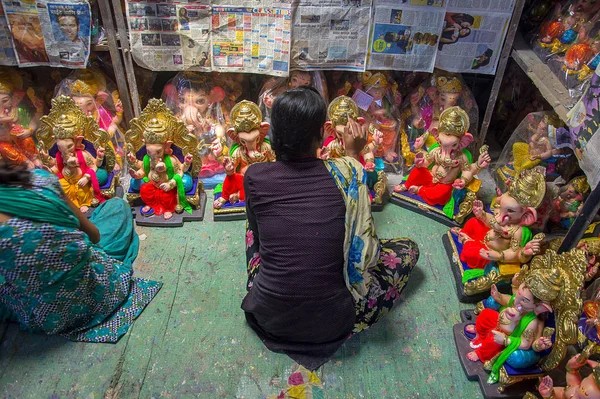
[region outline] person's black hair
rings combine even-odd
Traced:
[[[469,36],[471,32],[471,29],[470,28],[466,28],[462,27],[464,28],[460,28],[459,33],[458,37],[461,38],[463,38]],[[461,34],[460,31],[464,30],[465,29],[469,31],[465,34]]]
[[[289,161],[308,156],[317,156],[311,153],[317,143],[322,140],[322,130],[327,116],[327,105],[317,90],[309,86],[302,86],[286,91],[277,97],[272,107],[271,117],[272,139],[272,145],[278,160]]]
[[[12,165],[5,161],[0,160],[0,186],[11,186],[13,187],[18,186],[27,188],[31,186],[30,176],[30,172],[25,165],[19,166]]]
[[[474,22],[474,18],[472,15],[461,13],[462,14],[458,14],[452,15],[452,21],[453,19],[455,23],[461,24],[464,22],[466,22],[473,26]]]
[[[387,32],[384,36],[384,41],[389,43],[398,41],[399,33],[393,32]]]

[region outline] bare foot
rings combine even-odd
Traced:
[[[163,215],[165,220],[166,220],[170,219],[173,215],[173,213],[171,212],[165,212]]]
[[[403,192],[407,190],[406,186],[403,184],[399,184],[394,187],[394,192]]]
[[[82,206],[81,208],[80,206],[80,210],[82,213],[86,213],[89,209],[90,208],[86,206]]]
[[[409,188],[409,192],[413,194],[417,194],[419,190],[422,187],[420,186],[412,186]]]
[[[141,210],[142,213],[146,213],[150,211],[151,207],[149,206],[144,206]]]
[[[474,333],[472,334],[476,333],[475,326],[474,324],[470,324],[465,327],[465,331],[469,333]]]
[[[470,352],[466,355],[467,359],[473,362],[475,362],[479,360],[478,356],[475,351],[471,351],[473,352]]]
[[[461,231],[462,230],[458,227],[454,227],[450,229],[450,231],[453,235],[458,236],[459,236],[459,235]]]
[[[220,209],[223,205],[223,203],[218,199],[214,201],[213,206],[214,209]]]

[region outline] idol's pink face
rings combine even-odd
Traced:
[[[439,97],[440,105],[441,109],[446,109],[452,106],[456,106],[458,103],[458,99],[459,101],[461,93],[441,93]]]
[[[240,143],[243,146],[249,151],[258,151],[258,145],[260,137],[260,133],[259,129],[255,129],[249,132],[239,132],[238,135]]]
[[[289,87],[292,88],[297,88],[301,86],[307,86],[311,85],[312,81],[310,74],[307,72],[293,71],[291,74],[290,78]]]
[[[541,135],[545,135],[548,131],[548,125],[546,122],[542,121],[538,124],[538,126],[536,130],[536,134]]]
[[[569,185],[567,189],[559,195],[564,200],[581,199],[581,195],[577,192],[573,186],[574,185]]]
[[[367,91],[367,93],[373,97],[374,101],[378,101],[382,99],[384,96],[387,90],[387,88],[382,88],[372,88]]]
[[[179,106],[182,112],[188,107],[195,108],[201,115],[205,114],[210,104],[208,94],[202,90],[196,90],[190,89],[188,90],[184,90],[178,98]]]
[[[151,164],[155,171],[161,173],[166,171],[166,166],[164,162],[164,146],[161,144],[147,144],[146,149],[147,153],[150,158]]]
[[[78,166],[78,161],[76,155],[76,148],[75,143],[73,139],[57,139],[56,144],[61,154],[66,165],[72,168]]]
[[[523,216],[527,209],[519,204],[514,198],[507,193],[500,196],[498,213],[495,217],[497,222],[502,226],[515,225],[520,224]]]
[[[92,96],[72,96],[74,101],[83,113],[89,116],[95,115],[96,107],[96,102]]]
[[[0,94],[0,116],[5,117],[9,117],[12,112],[13,105],[12,102],[12,97],[8,94],[4,93]]]
[[[519,287],[515,296],[514,303],[514,307],[522,313],[526,313],[534,310],[535,306],[534,297],[531,291],[524,282]]]

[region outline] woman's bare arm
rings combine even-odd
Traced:
[[[65,196],[65,201],[69,207],[74,213],[77,217],[80,223],[80,230],[87,234],[91,242],[95,244],[100,241],[100,233],[97,227],[91,222],[88,219],[75,205],[69,198]]]

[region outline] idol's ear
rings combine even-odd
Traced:
[[[259,129],[260,133],[260,138],[261,142],[265,137],[267,137],[270,126],[270,123],[268,122],[262,122],[260,125]]]
[[[474,139],[471,133],[466,133],[461,137],[460,141],[460,145],[462,149],[466,148],[467,147],[472,143]]]
[[[324,129],[326,133],[326,137],[334,136],[335,138],[336,132],[331,121],[326,121],[324,125]]]
[[[216,86],[211,89],[209,97],[210,97],[210,102],[213,103],[217,103],[221,102],[225,99],[226,95],[225,90],[219,86]]]
[[[20,90],[19,90],[14,92],[13,91],[12,100],[12,104],[13,108],[17,108],[23,99],[26,93]]]
[[[537,212],[535,208],[531,207],[527,207],[521,217],[521,225],[528,226],[535,224],[537,220]]]
[[[75,136],[73,140],[74,140],[74,145],[76,149],[81,150],[85,148],[85,146],[83,143],[84,136],[78,135],[79,136]]]
[[[237,133],[235,129],[232,127],[226,131],[226,135],[233,141],[235,142],[239,142],[239,138]]]
[[[534,310],[537,316],[538,315],[545,313],[549,313],[553,312],[553,311],[552,307],[548,304],[544,302],[542,302],[537,305],[536,306]]]
[[[178,96],[178,92],[174,84],[168,84],[164,87],[163,91],[165,99],[163,100],[167,101],[171,101],[175,103],[177,103]]]
[[[365,125],[366,123],[366,122],[365,118],[361,117],[358,117],[356,120],[357,123],[361,126]]]
[[[109,96],[109,94],[105,92],[101,91],[99,91],[96,95],[95,99],[98,106],[102,105],[107,99]]]
[[[171,147],[173,143],[174,142],[169,140],[165,142],[164,147],[164,154],[169,155],[171,155],[173,151]]]

